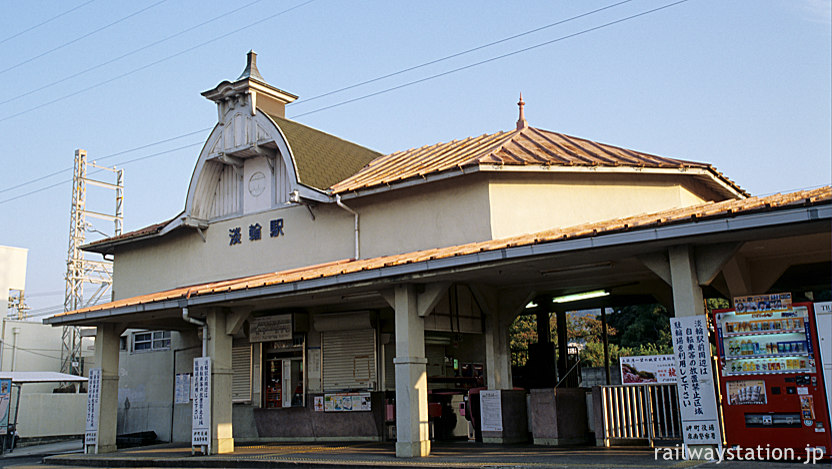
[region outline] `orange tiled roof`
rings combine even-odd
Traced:
[[[176,218],[174,218],[162,222],[147,226],[137,230],[132,231],[115,236],[106,238],[88,243],[83,248],[85,249],[102,244],[109,244],[114,242],[125,241],[136,238],[140,238],[156,234],[160,232],[171,222]]]
[[[423,177],[429,174],[482,165],[528,166],[532,165],[580,167],[687,168],[699,168],[711,171],[717,177],[742,194],[749,195],[742,189],[708,164],[668,158],[635,151],[527,126],[522,130],[489,134],[392,153],[374,159],[357,173],[330,187],[334,193],[344,193]]]
[[[185,287],[129,298],[56,315],[62,316],[177,299],[183,299],[201,295],[249,289],[296,282],[388,267],[515,247],[636,230],[692,221],[731,217],[735,215],[832,202],[832,185],[817,189],[760,197],[709,203],[650,214],[637,215],[632,217],[551,230],[499,239],[360,260],[342,260],[278,272]]]

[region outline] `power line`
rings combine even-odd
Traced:
[[[186,49],[150,63],[131,70],[106,80],[97,83],[68,94],[8,116],[0,118],[0,122],[8,120],[66,99],[112,82],[184,54],[191,51],[220,40],[244,30],[306,5],[316,0],[308,0],[303,3],[254,22],[242,27]],[[0,70],[0,75],[4,72]]]
[[[631,0],[625,0],[613,4],[590,11],[585,13],[552,23],[479,46],[413,66],[381,76],[308,98],[298,100],[290,104],[306,103],[314,100],[388,78],[441,62],[502,43],[556,26],[600,12],[633,1]]]
[[[293,119],[372,97],[454,73],[558,42],[650,14],[689,1],[680,0],[675,2],[600,25],[521,49],[450,70],[392,87],[292,116]],[[600,11],[614,7],[627,2],[623,1],[569,18],[523,33],[433,61],[367,81],[368,83],[454,57],[498,43],[544,29],[556,24],[561,24]],[[101,160],[117,155],[133,151],[209,130],[210,127],[179,136],[116,153],[97,159]],[[63,181],[58,183],[4,200],[0,200],[0,205],[5,203],[64,184],[69,181]],[[27,185],[67,171],[66,169],[8,188],[0,190],[0,194]],[[127,161],[129,163],[146,159],[199,144],[195,143],[184,147]],[[359,86],[364,83],[360,83],[308,99],[314,99]],[[302,4],[274,15],[272,17],[303,6],[315,0],[310,0]],[[171,56],[143,67],[144,68],[173,57]],[[255,23],[226,34],[232,34],[255,24]],[[205,44],[205,43],[173,55],[178,55]],[[263,22],[271,17],[259,21]]]
[[[365,81],[308,98],[299,100],[289,104],[305,103],[317,99],[384,79],[431,65],[472,52],[543,30],[624,4],[633,0],[625,0],[620,2],[603,7],[540,27],[485,44],[460,52],[414,66]],[[117,155],[173,140],[186,136],[205,131],[210,130],[210,127],[175,137],[99,158],[96,159],[99,161]],[[37,182],[62,173],[71,171],[73,168],[68,168],[7,188],[0,190],[0,194],[6,192],[22,187],[31,183]],[[259,2],[260,0],[255,1],[223,15],[225,15],[230,14]],[[213,21],[222,15],[193,27],[195,28]],[[137,50],[112,60],[115,61],[141,49]],[[0,102],[0,105],[14,100],[18,98],[13,98],[6,101]],[[175,35],[154,43],[155,44],[176,36]],[[44,88],[40,88],[29,92],[25,94],[28,94]]]
[[[525,52],[571,38],[591,32],[656,12],[689,1],[687,0],[681,0],[672,3],[594,27],[521,49],[484,60],[450,70],[416,80],[375,92],[361,96],[292,116],[292,119],[308,115],[379,95],[444,76]]]
[[[68,46],[93,35],[101,31],[117,24],[165,2],[166,0],[159,0],[159,1],[128,15],[106,25],[74,39],[21,62],[0,71],[0,75],[4,73],[15,69],[23,65]]]
[[[68,10],[58,14],[44,21],[5,38],[5,39],[0,40],[0,45],[8,41],[40,27],[48,23],[68,14],[85,6],[95,1],[96,0],[90,0],[88,1]]]
[[[71,180],[64,180],[59,182],[12,197],[0,201],[0,205],[50,189],[66,184],[70,184]],[[122,166],[138,161],[144,160],[192,147],[204,144],[204,141],[194,143],[169,150],[141,157],[121,163]]]
[[[150,147],[180,139],[181,138],[204,132],[212,129],[214,127],[208,127],[184,134],[143,145],[114,153],[95,159],[95,161],[101,161],[112,158],[116,156],[136,151]],[[0,193],[11,191],[25,186],[63,173],[72,171],[73,168],[67,168],[30,180],[8,188],[1,189]]]
[[[110,64],[129,56],[194,30],[213,22],[224,18],[241,10],[249,7],[264,0],[255,0],[247,4],[219,15],[213,18],[161,39],[138,48],[114,58],[42,86],[17,95],[4,101],[0,101],[0,105],[6,104],[22,98],[84,74]]]

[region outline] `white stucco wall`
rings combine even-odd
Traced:
[[[337,207],[319,206],[314,208],[315,221],[305,207],[292,206],[213,223],[204,231],[206,238],[205,243],[195,230],[186,228],[171,233],[165,236],[120,249],[116,253],[114,267],[114,300],[176,287],[278,271],[335,260],[351,258],[353,253],[353,217]],[[283,219],[283,234],[275,238],[270,237],[269,228],[270,220]],[[261,240],[249,241],[249,225],[261,224]],[[229,229],[241,228],[241,244],[230,245]]]
[[[1,354],[0,371],[48,371],[61,372],[62,329],[41,324],[37,322],[14,320],[3,318],[0,321],[0,338],[3,342],[3,348]],[[29,384],[23,387],[23,393],[49,393],[56,387],[55,383],[49,384]]]
[[[492,175],[489,189],[491,230],[494,238],[499,238],[620,218],[692,205],[704,202],[705,198],[696,194],[682,178],[674,177],[634,175],[576,174],[555,173],[549,174],[504,173]]]
[[[18,419],[18,431],[21,438],[26,438],[60,436],[75,436],[84,434],[85,426],[87,393],[65,394],[41,393],[27,393],[26,388],[33,385],[28,384],[23,386],[23,392],[21,396]]]
[[[114,267],[114,300],[177,287],[267,273],[354,257],[354,216],[333,204],[313,206],[314,221],[305,207],[292,206],[213,223],[205,231],[205,243],[195,230],[186,229],[119,249],[116,253]],[[488,239],[490,233],[487,178],[474,176],[347,201],[348,205],[360,213],[361,258],[366,258]],[[270,220],[283,219],[283,234],[275,238],[269,236]],[[249,226],[256,223],[261,224],[261,240],[249,241]],[[241,244],[230,246],[229,230],[241,228]]]

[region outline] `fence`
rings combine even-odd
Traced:
[[[657,440],[681,440],[681,418],[678,406],[677,385],[673,384],[659,384],[600,386],[593,389],[594,408],[596,413],[595,420],[596,443],[600,446],[630,442],[644,441],[652,445]]]

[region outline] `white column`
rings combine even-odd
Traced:
[[[486,376],[487,380],[487,388],[492,389],[512,389],[511,368],[511,355],[509,345],[508,325],[498,313],[498,308],[494,307],[488,307],[490,314],[486,314],[485,321]]]
[[[107,453],[116,451],[119,370],[119,342],[122,328],[112,324],[97,325],[95,345],[95,357],[96,363],[101,369],[101,383],[98,418],[99,418],[97,441],[94,450],[96,454]]]
[[[703,293],[698,281],[693,248],[688,245],[670,247],[668,251],[670,268],[672,290],[673,296],[674,315],[678,317],[682,316],[705,315]]]
[[[224,311],[216,309],[208,312],[206,319],[209,336],[207,353],[211,360],[211,454],[218,454],[230,453],[234,451],[234,443],[232,429],[232,391],[232,366],[231,362],[232,350],[232,337],[226,333],[226,317]]]
[[[396,399],[396,426],[397,432],[396,453],[397,457],[420,457],[429,456],[430,450],[427,404],[427,380],[424,338],[424,319],[418,315],[417,304],[417,295],[412,285],[395,286],[394,295],[396,345],[395,367]]]

